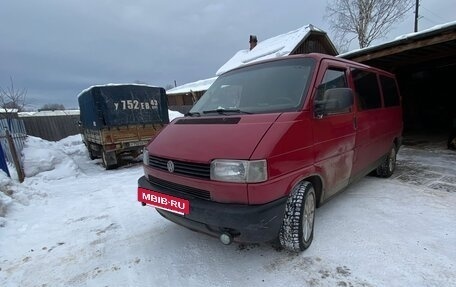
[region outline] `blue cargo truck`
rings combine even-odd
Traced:
[[[126,155],[136,157],[141,153],[144,146],[165,124],[169,123],[168,108],[166,92],[163,88],[136,84],[110,84],[106,85],[93,86],[81,92],[78,96],[80,111],[80,125],[82,138],[88,150],[90,159],[101,158],[106,169],[111,169],[116,167],[120,164],[122,157]]]

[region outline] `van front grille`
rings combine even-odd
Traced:
[[[188,176],[193,177],[204,179],[210,179],[210,164],[191,163],[182,161],[172,160],[154,156],[149,156],[149,166],[158,169],[169,172],[168,169],[168,161],[172,161],[174,168],[173,173],[180,175]]]
[[[171,195],[187,199],[191,199],[188,197],[194,197],[206,200],[210,200],[210,192],[203,190],[190,187],[163,180],[149,175],[149,181],[151,184],[163,189],[170,195]]]

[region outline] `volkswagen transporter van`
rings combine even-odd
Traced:
[[[396,154],[401,144],[402,124],[401,100],[394,75],[365,65],[322,54],[306,54],[259,62],[229,71],[218,78],[185,117],[175,119],[150,141],[145,150],[144,163],[144,175],[138,181],[138,200],[145,205],[155,207],[162,216],[189,229],[219,237],[223,243],[240,242],[266,242],[278,240],[283,247],[293,251],[301,251],[309,247],[313,239],[315,209],[356,180],[373,171],[380,177],[390,177],[395,170]]]

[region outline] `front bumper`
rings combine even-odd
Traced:
[[[143,176],[138,179],[138,186],[147,189],[156,191],[165,194],[186,199],[190,201],[190,213],[186,215],[175,214],[161,209],[156,209],[162,216],[171,221],[192,230],[205,233],[217,237],[224,232],[228,232],[233,236],[235,241],[249,243],[268,242],[277,238],[281,227],[284,215],[287,198],[285,197],[266,204],[258,205],[249,205],[220,203],[208,200],[185,196],[152,184]]]

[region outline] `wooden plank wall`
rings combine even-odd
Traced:
[[[80,133],[78,123],[79,119],[79,115],[67,115],[63,116],[50,116],[28,117],[23,117],[21,118],[24,122],[26,130],[28,135],[34,136],[51,141],[57,141],[62,139],[71,135],[75,135]]]

